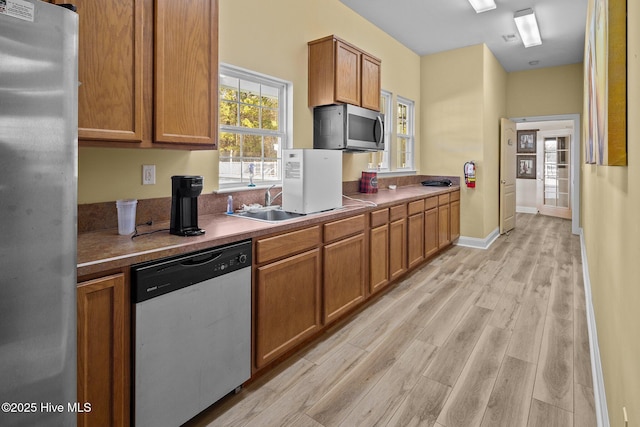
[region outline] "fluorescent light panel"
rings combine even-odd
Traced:
[[[480,13],[497,8],[494,0],[469,0],[470,3],[476,12],[476,13]]]
[[[541,45],[542,41],[534,11],[531,8],[518,11],[514,14],[514,20],[521,38],[525,47],[526,48]]]

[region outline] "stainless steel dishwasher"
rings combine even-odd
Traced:
[[[132,266],[132,294],[134,306],[134,417],[136,426],[175,427],[185,422],[239,386],[250,378],[251,323],[251,241],[247,241]]]

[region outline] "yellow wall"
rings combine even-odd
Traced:
[[[507,85],[507,74],[495,57],[487,47],[484,45],[484,95],[483,158],[484,169],[482,178],[486,181],[484,212],[485,219],[484,226],[484,234],[480,237],[486,237],[499,226],[499,199],[500,147],[499,143],[500,137],[500,118],[506,117]]]
[[[341,37],[382,60],[382,88],[393,93],[394,98],[399,95],[416,101],[416,118],[420,111],[420,59],[416,54],[336,0],[274,0],[270,1],[235,0],[219,2],[219,58],[221,62],[245,68],[293,82],[293,141],[295,147],[305,148],[312,147],[313,126],[311,109],[307,108],[307,42],[331,34]],[[125,197],[141,199],[170,196],[170,176],[186,174],[204,175],[204,192],[211,192],[218,188],[217,167],[218,151],[184,151],[151,149],[147,150],[84,148],[79,152],[79,204],[110,201]],[[362,170],[366,168],[369,158],[369,154],[344,154],[343,180],[348,181],[359,179]],[[141,164],[156,164],[157,185],[141,186]],[[416,143],[417,148],[416,159],[420,158],[418,137]],[[416,125],[416,136],[420,135],[419,121]]]
[[[508,117],[523,117],[574,114],[582,113],[583,85],[583,67],[582,63],[546,68],[509,73],[507,79],[507,90],[509,95],[507,101],[507,111]]]
[[[584,233],[600,351],[611,426],[622,426],[622,407],[626,406],[629,417],[629,426],[640,426],[640,223],[638,215],[640,211],[640,120],[640,50],[640,2],[629,1],[627,17],[627,62],[628,135],[627,139],[628,165],[624,167],[582,166],[582,225]]]
[[[421,65],[422,145],[421,165],[424,174],[462,176],[464,163],[473,159],[477,167],[477,185],[475,189],[462,188],[461,201],[461,234],[466,237],[485,238],[498,226],[498,216],[499,120],[506,112],[506,72],[485,45],[477,45],[422,57]]]

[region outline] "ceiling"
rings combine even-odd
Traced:
[[[339,0],[344,4],[403,44],[420,56],[478,44],[485,43],[507,72],[527,70],[582,62],[586,19],[587,0],[496,0],[497,9],[477,14],[467,0]],[[513,18],[514,12],[531,7],[536,15],[543,42],[541,46],[525,48],[520,39]],[[515,39],[506,42],[503,36],[515,35]]]

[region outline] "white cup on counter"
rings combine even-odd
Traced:
[[[118,233],[121,235],[129,235],[135,231],[135,226],[137,199],[123,199],[121,200],[117,200],[116,203],[118,219]]]

